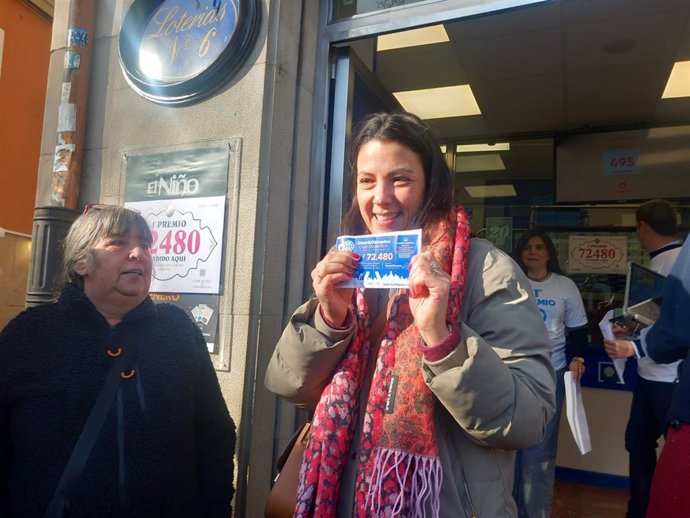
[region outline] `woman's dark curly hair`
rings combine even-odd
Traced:
[[[420,210],[413,220],[413,228],[421,228],[426,231],[435,222],[448,217],[453,198],[453,182],[452,175],[442,154],[438,142],[427,125],[418,117],[409,113],[376,113],[367,116],[363,119],[351,141],[349,154],[351,183],[353,197],[350,207],[344,217],[342,226],[345,234],[361,235],[368,232],[359,209],[356,195],[357,189],[357,158],[362,147],[369,142],[375,140],[399,143],[416,153],[421,160],[425,176],[424,199]]]

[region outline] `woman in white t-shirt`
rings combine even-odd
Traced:
[[[543,440],[535,446],[519,450],[517,454],[514,493],[520,518],[546,518],[551,516],[559,421],[565,393],[563,376],[568,369],[578,383],[585,371],[584,356],[588,344],[587,329],[587,319],[581,296],[575,283],[564,275],[560,267],[553,242],[545,232],[535,229],[522,234],[515,248],[515,259],[530,279],[537,305],[546,325],[553,348],[551,360],[557,375],[556,413],[547,426]]]

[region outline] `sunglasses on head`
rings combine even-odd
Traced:
[[[99,204],[86,204],[83,211],[82,216],[92,211],[98,211],[110,208],[122,207],[118,205],[106,204]],[[127,207],[123,207],[137,214],[142,214],[139,210],[133,208]]]

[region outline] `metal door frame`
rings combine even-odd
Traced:
[[[343,199],[331,190],[327,192],[328,183],[326,176],[331,174],[331,161],[328,155],[330,148],[329,141],[338,135],[328,135],[333,108],[330,102],[332,83],[336,76],[335,44],[406,29],[430,25],[529,5],[556,1],[552,0],[496,0],[487,3],[475,0],[476,4],[471,4],[471,0],[432,0],[360,15],[330,23],[332,0],[313,0],[321,3],[317,44],[312,132],[310,183],[308,214],[309,223],[306,264],[315,264],[327,243],[322,242],[332,231],[325,232],[324,225],[332,227],[331,215],[325,214],[326,198]]]

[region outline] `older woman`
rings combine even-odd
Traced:
[[[148,296],[152,270],[150,229],[140,214],[118,206],[95,206],[77,219],[65,239],[64,272],[67,282],[56,303],[29,309],[10,322],[0,335],[0,515],[4,518],[39,518],[48,515],[76,517],[228,517],[233,490],[233,463],[235,429],[224,402],[201,332],[181,310],[169,305],[154,305]],[[82,454],[80,470],[69,459],[115,360],[129,358],[122,368],[112,403],[105,405],[106,414],[90,450]],[[67,476],[64,472],[69,460],[71,467]]]
[[[517,452],[515,494],[519,518],[547,518],[551,516],[560,416],[565,396],[564,373],[570,371],[576,382],[580,381],[585,371],[584,356],[588,345],[587,318],[582,298],[575,283],[564,275],[560,267],[555,247],[547,233],[538,228],[523,233],[515,247],[515,258],[528,277],[549,335],[553,349],[551,361],[556,371],[557,382],[556,399],[556,413],[547,426],[543,440],[538,444]]]
[[[479,516],[486,518],[516,516],[512,495],[514,450],[538,442],[553,411],[554,373],[549,361],[549,341],[525,277],[510,258],[484,240],[471,238],[465,211],[452,208],[452,177],[431,132],[421,120],[411,114],[378,114],[367,117],[352,141],[351,153],[354,200],[344,220],[344,234],[376,233],[422,228],[424,251],[412,259],[408,290],[344,289],[338,285],[351,278],[359,258],[349,252],[331,250],[312,270],[314,297],[294,312],[269,364],[265,382],[268,389],[302,407],[314,410],[311,433],[305,452],[295,515],[299,517],[430,516],[436,517]]]

